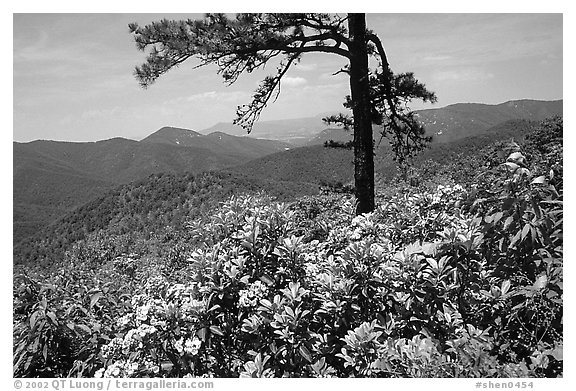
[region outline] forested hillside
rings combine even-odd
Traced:
[[[219,172],[211,172],[196,174],[190,172],[183,174],[155,174],[145,179],[117,187],[104,195],[76,209],[42,231],[17,244],[14,249],[14,263],[23,263],[29,266],[60,264],[66,251],[76,242],[95,232],[101,234],[105,231],[107,236],[127,235],[133,238],[148,239],[154,236],[161,236],[167,231],[182,230],[186,222],[211,209],[234,194],[253,193],[264,191],[282,200],[293,200],[298,196],[318,193],[318,185],[266,180],[235,173]]]
[[[45,230],[37,232],[15,246],[14,253],[15,261],[33,264],[57,254],[57,258],[61,259],[66,248],[72,243],[89,233],[112,226],[124,232],[132,230],[140,232],[172,225],[180,226],[196,208],[208,209],[235,192],[255,191],[260,188],[282,199],[293,199],[305,195],[317,194],[320,187],[342,191],[349,187],[353,177],[353,157],[351,149],[327,148],[321,144],[272,154],[220,172],[202,175],[186,174],[159,174],[106,192],[100,197],[57,220]],[[468,180],[468,167],[476,165],[485,158],[481,150],[499,140],[513,139],[521,142],[537,123],[522,120],[505,122],[488,130],[486,134],[446,143],[433,144],[412,161],[409,167],[400,170],[385,141],[380,144],[375,156],[376,176],[380,188],[390,192],[394,191],[393,183],[407,181],[413,184],[434,184],[440,176],[453,177],[459,183]],[[455,161],[462,167],[447,174]]]
[[[14,278],[14,376],[141,377],[145,376],[286,377],[553,377],[563,376],[563,173],[562,118],[552,118],[537,125],[516,123],[523,137],[492,137],[492,142],[467,140],[454,154],[439,150],[379,185],[376,211],[355,217],[353,197],[345,193],[324,192],[320,195],[297,197],[304,185],[287,177],[285,183],[221,173],[196,176],[156,175],[146,181],[123,187],[72,215],[44,244],[65,253],[62,259],[50,258],[35,268],[16,266]]]
[[[182,128],[164,127],[140,141],[117,138],[90,143],[77,143],[40,140],[28,143],[14,143],[14,193],[13,244],[36,233],[71,211],[120,184],[142,179],[153,173],[166,173],[201,172],[239,166],[234,171],[248,173],[256,177],[337,185],[351,181],[351,151],[338,151],[331,154],[318,148],[281,152],[299,146],[316,146],[332,140],[342,142],[350,140],[352,134],[341,129],[327,129],[320,116],[282,121],[265,121],[258,123],[249,138],[243,129],[227,124],[219,124],[201,133]],[[433,138],[432,148],[438,150],[453,150],[452,146],[436,147],[437,143],[449,143],[478,136],[500,137],[500,131],[490,130],[507,120],[540,120],[548,116],[562,114],[563,101],[544,101],[522,100],[508,102],[498,105],[460,104],[434,109],[418,111],[418,117]],[[384,139],[377,155],[376,170],[386,181],[396,169]],[[253,137],[265,137],[274,139],[258,139]]]
[[[14,212],[13,231],[15,244],[37,232],[67,213],[104,194],[118,185],[146,178],[153,173],[198,173],[237,165],[268,154],[285,150],[287,145],[278,141],[214,134],[205,136],[187,129],[164,127],[140,142],[121,138],[116,138],[97,142],[81,143],[46,141],[36,141],[28,143],[13,143],[14,167],[13,177],[14,187]]]
[[[496,105],[469,103],[460,103],[437,109],[430,109],[417,111],[418,120],[425,126],[427,134],[432,135],[436,142],[448,142],[467,137],[483,134],[486,130],[503,122],[514,120],[521,120],[540,121],[550,117],[563,115],[563,101],[514,100]]]
[[[338,187],[348,184],[353,180],[353,151],[349,148],[325,148],[326,142],[332,140],[339,142],[344,141],[342,129],[335,132],[325,132],[316,140],[319,144],[289,150],[268,155],[228,169],[235,172],[248,174],[256,177],[295,182],[312,183]],[[514,139],[519,141],[523,140],[532,127],[537,123],[525,120],[512,120],[501,123],[486,130],[482,134],[443,143],[432,143],[410,162],[410,166],[420,168],[426,172],[437,169],[458,158],[469,156],[475,156],[479,150],[499,140]],[[398,164],[394,160],[388,141],[384,139],[377,143],[375,154],[375,171],[377,179],[381,181],[381,187],[388,187],[391,180],[400,173]],[[332,138],[332,133],[338,137]]]

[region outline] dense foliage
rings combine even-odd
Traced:
[[[14,277],[14,376],[197,377],[554,377],[563,375],[563,245],[562,120],[558,118],[544,122],[521,143],[499,143],[483,150],[484,164],[466,166],[467,180],[459,185],[445,170],[439,170],[416,187],[405,184],[383,190],[376,211],[355,217],[353,197],[339,192],[304,198],[292,203],[279,203],[263,193],[231,197],[204,216],[192,217],[185,231],[172,234],[186,238],[187,248],[173,249],[175,254],[147,251],[131,252],[136,244],[126,245],[126,253],[103,258],[102,254],[116,242],[94,235],[74,245],[59,271],[34,275],[22,268]]]
[[[120,186],[66,215],[44,230],[16,245],[14,249],[14,258],[16,263],[47,266],[54,264],[58,265],[73,243],[85,239],[92,234],[105,230],[107,237],[128,236],[132,242],[138,238],[148,240],[152,236],[162,235],[175,229],[181,230],[186,221],[205,213],[222,201],[239,192],[253,192],[264,190],[282,200],[292,200],[298,196],[317,193],[318,187],[312,184],[290,183],[246,176],[236,172],[210,172],[198,174],[189,172],[182,174],[154,174],[145,179]]]

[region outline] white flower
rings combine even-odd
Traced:
[[[125,353],[127,353],[131,351],[135,351],[142,348],[143,344],[140,338],[139,333],[137,329],[130,329],[124,337],[122,346]]]
[[[119,318],[116,323],[120,328],[125,327],[131,322],[133,314],[129,313],[131,314],[127,314]]]
[[[310,262],[308,262],[304,264],[305,271],[307,276],[315,277],[320,271],[320,269],[316,263]]]
[[[149,303],[145,303],[147,304],[137,307],[136,312],[136,319],[140,321],[144,321],[147,319],[150,308],[150,304]]]
[[[362,237],[362,232],[361,228],[356,228],[352,233],[350,236],[350,239],[353,240],[360,240]]]
[[[116,362],[112,364],[105,370],[103,377],[107,377],[105,378],[112,377],[120,377],[120,369],[118,365],[118,362]]]
[[[265,297],[268,292],[268,288],[265,284],[258,280],[251,284],[246,290],[242,290],[239,292],[240,296],[239,300],[239,304],[244,307],[252,307],[256,306],[260,299]]]
[[[184,347],[184,351],[189,354],[195,355],[198,353],[199,349],[201,346],[201,341],[195,336],[192,340],[188,339],[185,343]]]
[[[143,364],[145,372],[146,371],[151,372],[155,374],[158,374],[160,371],[160,366],[155,364],[152,360],[146,358]]]
[[[102,346],[101,352],[103,357],[106,359],[112,358],[115,354],[121,350],[123,345],[123,341],[121,338],[115,337],[106,345]]]
[[[181,337],[180,339],[174,342],[174,347],[178,352],[178,353],[182,354],[183,352],[183,338]]]
[[[144,303],[148,301],[148,299],[146,295],[140,294],[136,294],[138,295],[134,295],[131,300],[132,307],[136,307],[139,305]]]
[[[139,364],[136,362],[132,362],[123,360],[119,360],[111,364],[104,372],[103,377],[129,377],[133,375],[138,370]]]
[[[140,336],[141,337],[145,337],[148,335],[153,334],[158,330],[153,326],[145,324],[143,324],[138,327],[137,332]]]
[[[165,328],[167,324],[166,321],[155,319],[157,318],[152,318],[151,317],[150,322],[151,325],[161,329]]]

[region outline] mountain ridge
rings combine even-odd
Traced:
[[[445,142],[452,141],[481,133],[493,126],[505,121],[517,119],[540,120],[556,115],[563,115],[563,100],[549,100],[517,99],[497,104],[475,103],[457,103],[437,108],[415,110],[416,116],[425,127],[427,134],[433,136],[433,142]],[[280,139],[285,142],[289,142],[296,146],[313,145],[319,142],[313,140],[330,127],[321,120],[323,115],[285,120],[263,121],[256,123],[249,137],[265,135],[270,139]],[[230,123],[221,122],[213,126],[199,131],[204,134],[215,130],[219,130],[233,134],[246,134],[245,130]],[[336,135],[335,141],[348,141]],[[375,136],[379,128],[374,127]],[[323,140],[327,142],[325,134]]]
[[[143,140],[137,141],[119,137],[91,142],[75,142],[44,140],[36,140],[25,143],[13,142],[13,192],[14,212],[13,225],[14,243],[34,232],[65,213],[93,199],[112,187],[143,178],[156,173],[202,172],[237,165],[265,155],[287,149],[287,144],[273,140],[264,140],[232,136],[227,137],[203,135],[191,130],[181,128],[163,127]]]
[[[89,233],[112,226],[120,234],[133,232],[138,229],[141,233],[164,232],[164,225],[185,223],[186,218],[199,212],[209,204],[220,202],[228,196],[247,190],[251,191],[266,190],[277,196],[289,199],[318,193],[322,187],[346,191],[353,178],[353,154],[351,150],[339,148],[331,149],[317,144],[273,154],[249,161],[245,164],[222,170],[197,174],[184,173],[154,174],[145,179],[118,186],[102,194],[97,200],[93,200],[67,213],[34,236],[26,238],[14,247],[15,257],[21,260],[42,258],[44,242],[56,249],[61,258],[64,253],[58,242],[70,247],[76,240],[81,240]],[[466,157],[472,157],[481,152],[484,147],[506,139],[522,140],[537,122],[524,120],[514,120],[500,124],[484,134],[451,142],[434,144],[415,159],[415,167],[436,168],[457,161],[466,162]],[[379,148],[375,160],[375,180],[379,191],[385,190],[400,174],[393,159],[389,146],[385,145]],[[155,221],[154,229],[148,226],[148,220]],[[467,170],[451,174],[466,175]],[[191,202],[195,204],[190,210]]]
[[[322,145],[327,140],[346,141],[353,133],[320,125],[313,134],[309,134],[308,119],[314,124],[322,123],[319,116],[284,121],[271,121],[277,128],[265,130],[266,121],[255,125],[272,135],[284,126],[292,129],[283,136],[286,141],[253,138],[258,132],[236,136],[215,129],[207,134],[188,129],[168,126],[159,129],[140,141],[120,137],[104,140],[80,143],[63,141],[37,140],[25,143],[13,142],[14,221],[14,241],[41,228],[59,216],[89,201],[111,187],[162,172],[198,172],[228,168],[234,170],[253,170],[270,178],[271,169],[258,167],[272,154],[280,154],[282,162],[275,169],[280,178],[290,180],[310,177],[327,181],[348,181],[348,174],[343,178],[329,174],[350,166],[351,160],[343,150],[329,157],[324,150],[304,149],[282,155],[284,151],[300,146]],[[442,108],[421,110],[417,112],[434,138],[434,143],[444,143],[484,134],[496,123],[512,119],[539,120],[552,115],[562,115],[563,100],[545,101],[524,99],[510,101],[497,105],[470,103],[459,103]],[[315,173],[305,164],[323,156],[330,163],[333,156],[339,158],[332,164],[318,164],[326,173]],[[287,164],[300,168],[304,174],[300,175],[294,170],[285,172]],[[295,162],[285,156],[298,156]],[[255,158],[260,160],[250,164]]]

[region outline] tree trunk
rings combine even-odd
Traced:
[[[356,214],[364,213],[373,211],[375,206],[374,199],[374,163],[373,140],[369,90],[368,67],[368,61],[365,14],[349,14],[349,31],[351,43],[349,49],[351,55],[350,64],[350,84],[354,125],[354,139],[355,193],[357,200]]]

